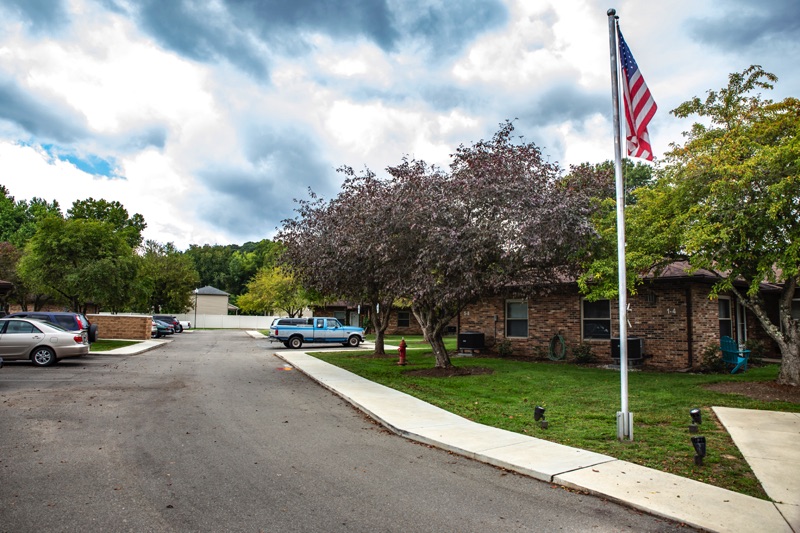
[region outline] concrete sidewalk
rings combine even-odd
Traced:
[[[767,494],[775,501],[778,508],[795,531],[800,531],[800,413],[778,412],[722,407],[713,407],[714,412],[726,429],[745,458]]]
[[[783,532],[800,531],[796,499],[776,504],[599,454],[475,423],[403,393],[365,379],[299,351],[282,351],[275,355],[352,404],[394,432],[407,438],[542,480],[605,497],[649,513],[710,531],[729,532]],[[782,475],[797,483],[797,467],[783,464],[790,469]],[[763,418],[770,412],[759,412]]]

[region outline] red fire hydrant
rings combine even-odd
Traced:
[[[406,365],[406,343],[403,337],[400,342],[398,348],[399,360],[397,364],[402,366]]]

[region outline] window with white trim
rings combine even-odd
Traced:
[[[528,338],[528,306],[526,301],[522,300],[507,300],[505,306],[505,337]]]
[[[718,297],[719,321],[720,336],[726,336],[734,339],[733,330],[733,319],[730,298],[726,297]]]
[[[591,339],[611,339],[611,313],[610,300],[603,300],[591,301],[583,299],[582,302],[582,336],[584,340]]]

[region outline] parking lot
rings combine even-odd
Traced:
[[[0,531],[364,531],[539,531],[543,529],[669,531],[674,525],[602,500],[575,493],[406,440],[386,431],[337,397],[271,355],[276,345],[249,337],[241,331],[209,330],[176,335],[169,343],[140,355],[96,355],[63,361],[52,367],[40,368],[27,363],[11,363],[0,370],[0,473]]]

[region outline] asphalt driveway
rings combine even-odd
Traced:
[[[140,355],[97,355],[62,362],[50,369],[12,362],[0,371],[0,531],[404,531],[674,531],[687,529],[597,498],[560,488],[394,436],[274,356],[272,343],[252,339],[240,331],[200,331],[176,336],[171,342]]]

